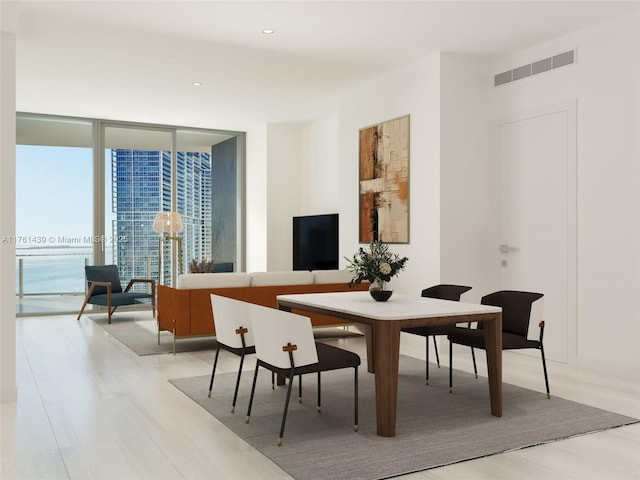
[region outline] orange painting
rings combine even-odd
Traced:
[[[360,167],[359,188],[359,221],[359,243],[368,243],[375,240],[391,243],[409,243],[409,114],[377,125],[361,129],[359,137],[359,163]]]

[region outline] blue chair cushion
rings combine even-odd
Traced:
[[[93,281],[102,282],[110,282],[112,294],[122,292],[122,288],[119,275],[118,269],[116,265],[106,265],[102,266],[85,266],[85,271],[88,287],[89,289]],[[107,294],[107,288],[102,286],[96,286],[92,298],[98,295]]]
[[[124,305],[130,305],[142,299],[150,299],[152,298],[151,294],[139,292],[120,292],[122,293],[112,294],[111,299],[111,303],[112,307]],[[108,294],[100,294],[98,295],[93,295],[88,302],[95,305],[108,306]]]

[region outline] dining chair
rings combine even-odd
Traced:
[[[107,307],[108,323],[111,325],[112,315],[118,306],[140,303],[141,300],[150,299],[154,317],[155,317],[155,297],[156,285],[154,279],[131,279],[123,291],[117,265],[101,265],[99,266],[85,266],[85,273],[88,289],[82,306],[77,318],[79,321],[87,304],[99,305]],[[151,293],[134,291],[130,289],[137,283],[146,283],[150,286]]]
[[[232,404],[231,412],[235,413],[235,409],[244,360],[246,355],[255,353],[255,345],[248,303],[218,295],[210,294],[216,335],[217,347],[210,380],[208,396],[211,397],[216,369],[221,348],[239,356],[240,360]]]
[[[453,325],[437,325],[435,326],[411,327],[403,328],[402,331],[408,333],[425,337],[426,355],[426,365],[425,382],[429,386],[429,344],[428,339],[432,336],[438,368],[440,368],[440,363],[437,345],[436,336],[447,335]],[[422,290],[421,296],[423,297],[447,300],[455,301],[459,301],[462,294],[470,290],[473,287],[448,284],[439,284]]]
[[[543,343],[543,339],[545,324],[544,320],[539,322],[539,336],[535,339],[528,338],[529,326],[531,318],[532,304],[542,298],[544,294],[538,293],[509,290],[502,290],[484,296],[481,300],[481,304],[502,307],[502,350],[525,349],[531,348],[540,350],[541,354],[547,397],[550,398],[550,392]],[[448,334],[450,353],[449,387],[451,392],[453,388],[452,346],[454,343],[475,348],[485,349],[485,343],[483,325],[480,321],[477,328],[471,329],[459,327],[452,328]],[[474,356],[474,370],[477,379],[477,368]]]
[[[330,345],[315,341],[310,319],[305,316],[253,304],[249,306],[253,326],[257,359],[250,398],[247,412],[246,423],[250,421],[259,368],[262,367],[288,380],[288,384],[285,402],[277,444],[282,444],[294,376],[317,372],[317,412],[321,414],[321,372],[347,368],[354,368],[354,431],[358,431],[358,367],[361,363],[360,357],[355,353]]]

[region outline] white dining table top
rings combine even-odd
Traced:
[[[471,303],[443,300],[404,294],[394,293],[390,299],[385,302],[377,302],[370,295],[368,291],[355,291],[351,292],[338,292],[278,295],[277,300],[298,305],[325,309],[346,314],[359,316],[377,320],[387,320],[387,321],[437,317],[497,313],[502,311],[500,307]]]

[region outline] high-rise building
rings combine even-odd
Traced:
[[[158,234],[151,228],[157,211],[171,211],[171,153],[167,151],[154,151],[123,149],[112,149],[111,153],[112,159],[112,208],[114,216],[112,227],[113,238],[117,240],[114,255],[124,282],[132,278],[158,278]],[[191,259],[201,260],[211,256],[211,155],[199,152],[177,152],[177,210],[182,216],[184,231],[179,234],[182,238],[182,271],[187,271],[187,266]],[[165,284],[170,277],[170,263],[165,261],[163,265]]]

